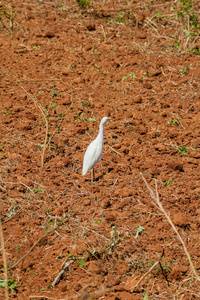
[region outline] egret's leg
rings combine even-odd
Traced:
[[[94,182],[95,181],[95,177],[94,168],[92,168],[91,173],[91,181]]]

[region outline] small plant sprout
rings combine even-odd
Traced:
[[[50,90],[52,93],[52,97],[57,97],[57,94],[55,90],[54,89],[50,89]]]
[[[121,234],[119,231],[116,231],[116,226],[112,226],[112,230],[113,229],[110,233],[111,237],[111,241],[110,244],[112,250],[113,248],[118,242],[120,240]]]
[[[174,126],[178,126],[180,124],[179,120],[180,122],[181,118],[176,118],[172,120],[170,120],[166,123],[168,123],[168,125]]]
[[[157,16],[159,19],[162,19],[162,14],[163,13],[159,12],[158,11]]]
[[[119,16],[116,20],[118,23],[125,22],[125,19],[123,15],[123,11],[120,11],[119,14]]]
[[[89,107],[90,106],[90,102],[86,101],[82,101],[81,103],[83,107]]]
[[[76,0],[76,1],[78,4],[81,10],[82,9],[86,9],[90,4],[91,0]]]
[[[182,76],[187,75],[190,69],[190,68],[188,65],[187,67],[182,69],[180,72],[180,76]]]
[[[91,122],[92,121],[96,121],[96,119],[94,118],[88,118],[87,121]]]
[[[143,231],[146,229],[144,228],[143,227],[139,225],[137,229],[136,236],[135,234],[135,239],[139,238],[138,237],[142,232]]]
[[[40,46],[34,45],[33,48],[33,50],[37,50],[40,49]]]
[[[116,230],[116,226],[112,226],[112,230],[113,229],[110,233],[111,235],[111,239],[114,235],[115,237],[116,232],[115,228]]]
[[[78,259],[77,263],[81,266],[84,266],[86,262],[83,258],[79,258],[81,259]]]
[[[13,292],[17,287],[18,281],[13,281],[15,280],[8,279],[8,285],[9,289]],[[1,287],[5,288],[6,284],[5,280],[1,279],[0,280],[0,287]]]
[[[0,21],[3,27],[4,27],[10,34],[12,29],[13,31],[14,24],[15,12],[13,9],[11,13],[8,12],[6,8],[4,8],[0,10]],[[7,24],[7,20],[9,20],[10,24],[10,29]]]
[[[149,300],[148,294],[146,292],[143,298],[143,300]]]
[[[130,79],[135,79],[136,77],[131,71],[128,75],[123,77],[122,80],[123,81],[127,80],[129,76],[130,77],[132,78]]]
[[[186,156],[188,155],[186,146],[184,144],[183,146],[179,146],[178,149],[178,153],[183,154]]]
[[[172,183],[173,181],[173,179],[171,179],[167,181],[163,184],[163,187],[165,187]]]
[[[131,71],[130,74],[129,74],[132,79],[135,79],[136,77]]]
[[[100,221],[98,220],[93,220],[94,223],[99,224],[100,224]]]

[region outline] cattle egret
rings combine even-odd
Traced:
[[[83,177],[90,169],[92,169],[91,176],[92,177],[91,179],[92,183],[95,179],[94,172],[94,168],[97,163],[101,160],[103,149],[104,138],[103,134],[104,128],[104,124],[110,119],[107,117],[103,117],[100,123],[99,128],[99,132],[95,140],[91,142],[86,151],[84,156],[83,163],[82,173]]]

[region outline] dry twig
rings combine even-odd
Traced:
[[[57,276],[56,277],[51,285],[52,285],[52,287],[56,285],[66,269],[73,263],[74,263],[75,260],[71,260],[67,262],[66,262],[64,266]]]
[[[140,279],[135,286],[134,286],[129,290],[133,291],[135,287],[137,287],[143,279],[143,278],[147,276],[158,263],[158,261],[156,261],[151,267],[148,271],[148,272],[145,273]]]
[[[48,232],[42,235],[34,244],[25,255],[21,258],[8,269],[9,270],[13,269],[14,268],[23,260],[27,257],[34,248],[40,241],[41,240],[45,237],[50,233],[56,229],[58,227],[56,227],[52,229]]]
[[[114,149],[114,148],[109,145],[108,146],[109,148],[116,153],[121,156],[123,155]]]
[[[40,110],[43,117],[45,121],[46,128],[45,139],[43,147],[43,149],[41,157],[41,166],[43,166],[44,162],[44,156],[46,148],[48,133],[48,122],[45,114],[44,111],[39,103],[26,91],[24,87],[20,85],[20,86],[25,92],[33,101],[35,104],[39,109]]]
[[[1,221],[1,216],[0,218],[0,237],[1,243],[2,253],[4,268],[5,285],[5,299],[7,300],[9,299],[8,290],[8,282],[7,269],[8,271],[7,266],[6,255],[5,250],[5,246],[3,233]]]
[[[160,210],[162,211],[166,218],[169,223],[176,234],[183,247],[184,250],[190,264],[191,269],[197,280],[200,281],[200,277],[197,273],[191,259],[189,252],[188,252],[185,244],[183,240],[175,226],[169,216],[164,209],[159,199],[159,197],[157,187],[157,183],[155,180],[155,194],[153,191],[150,187],[143,175],[141,174],[142,177],[149,191],[151,196],[155,201],[157,205],[158,205]]]

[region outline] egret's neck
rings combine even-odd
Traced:
[[[99,140],[99,141],[103,143],[103,139],[104,125],[100,124],[99,128],[99,132],[97,137]]]

